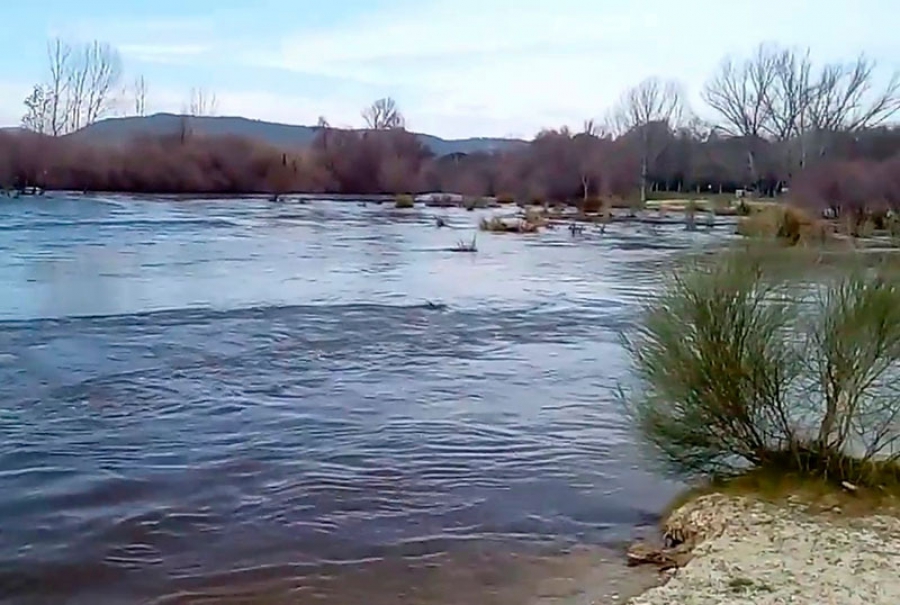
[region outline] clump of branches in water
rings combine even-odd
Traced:
[[[471,241],[459,240],[455,246],[450,251],[457,252],[463,252],[472,253],[477,252],[477,244],[476,242],[477,234],[473,234]]]
[[[900,337],[900,274],[887,266],[865,269],[856,267],[828,275],[817,275],[818,286],[804,288],[776,273],[773,263],[796,263],[796,258],[773,257],[744,251],[679,271],[668,283],[660,296],[646,306],[640,325],[626,340],[637,371],[638,385],[625,398],[642,435],[678,473],[718,478],[733,476],[753,469],[871,487],[900,487]]]

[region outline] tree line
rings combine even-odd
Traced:
[[[499,151],[435,157],[406,127],[407,121],[394,99],[380,99],[361,112],[367,128],[359,130],[335,128],[321,117],[311,146],[280,149],[235,137],[208,137],[192,131],[191,118],[216,112],[216,96],[195,88],[184,105],[179,133],[137,138],[122,146],[89,145],[67,135],[114,113],[145,115],[149,87],[141,76],[127,87],[119,54],[112,46],[97,42],[76,46],[57,40],[48,45],[48,73],[26,100],[21,132],[0,135],[0,183],[9,186],[28,184],[51,188],[172,193],[268,193],[276,196],[288,192],[364,194],[446,191],[473,196],[508,196],[524,201],[575,201],[590,198],[621,198],[640,203],[653,191],[715,193],[741,189],[767,196],[789,195],[814,204],[841,208],[877,205],[900,206],[900,131],[893,121],[900,109],[900,74],[882,75],[875,61],[862,54],[851,61],[817,64],[809,51],[762,43],[749,57],[726,56],[701,90],[702,108],[691,108],[678,80],[650,77],[624,92],[602,120],[586,120],[579,129],[544,129],[530,142]]]

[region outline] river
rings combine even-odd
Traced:
[[[589,567],[632,536],[636,526],[651,524],[679,485],[659,476],[641,455],[615,393],[628,379],[628,361],[619,340],[674,254],[721,241],[728,228],[687,232],[683,227],[613,226],[573,237],[565,228],[530,236],[479,234],[475,255],[447,251],[459,240],[469,240],[484,213],[319,200],[275,204],[255,199],[187,200],[55,195],[2,202],[0,215],[0,598],[5,603],[449,603],[447,595],[513,594],[503,591],[569,564]],[[445,216],[449,226],[436,229],[435,215]]]

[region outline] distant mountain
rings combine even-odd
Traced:
[[[191,129],[198,134],[211,135],[235,135],[259,140],[280,147],[296,147],[309,145],[319,130],[315,127],[268,122],[240,117],[191,117]],[[102,144],[114,144],[123,143],[137,136],[176,134],[180,131],[182,116],[166,113],[160,113],[144,117],[125,117],[104,119],[69,135],[73,139]],[[480,151],[500,151],[524,144],[520,139],[490,138],[444,139],[432,135],[416,133],[420,140],[438,156],[454,153],[470,153]]]

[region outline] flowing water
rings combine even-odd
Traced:
[[[718,243],[728,229],[688,232],[682,227],[613,226],[573,237],[563,228],[535,236],[479,235],[476,255],[447,251],[460,239],[470,239],[481,213],[314,200],[276,204],[255,200],[182,201],[59,195],[3,202],[0,217],[0,603],[273,603],[516,602],[541,590],[554,598],[577,593],[577,588],[548,589],[540,581],[594,570],[639,525],[648,525],[677,488],[643,463],[614,393],[629,371],[619,338],[677,251]],[[448,228],[435,228],[434,215],[447,216]]]

